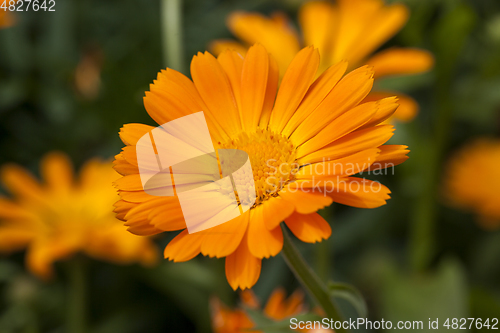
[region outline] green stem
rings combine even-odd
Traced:
[[[329,278],[330,273],[334,264],[330,249],[333,241],[333,237],[322,241],[315,246],[315,266],[317,273],[319,277],[323,282],[327,282]],[[327,208],[320,211],[320,215],[332,224],[334,219],[333,220],[334,210],[334,204],[333,204]]]
[[[163,56],[165,65],[178,71],[184,73],[183,52],[183,46],[182,42],[183,38],[182,29],[182,0],[161,0],[161,16],[162,34]]]
[[[69,281],[69,287],[68,296],[69,300],[67,310],[68,318],[68,333],[83,333],[87,332],[86,325],[86,264],[83,257],[75,257],[70,261],[68,269]]]
[[[319,278],[306,263],[304,259],[293,243],[285,226],[282,226],[284,237],[284,243],[282,253],[285,261],[296,277],[306,289],[310,295],[322,308],[325,312],[326,316],[335,321],[342,321],[344,320],[337,306],[331,296],[327,288]],[[343,329],[336,329],[337,333],[349,331]]]

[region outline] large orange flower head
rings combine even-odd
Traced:
[[[44,181],[40,183],[34,177],[21,167],[12,164],[3,166],[1,170],[1,181],[14,196],[12,200],[0,196],[0,252],[6,253],[27,248],[27,266],[33,273],[42,278],[50,278],[53,274],[52,263],[58,260],[65,259],[78,252],[82,252],[95,258],[116,263],[140,262],[144,264],[153,264],[157,259],[157,251],[154,245],[148,238],[135,236],[127,232],[111,211],[113,203],[118,199],[111,183],[120,176],[111,168],[111,163],[92,160],[84,164],[79,179],[74,179],[71,165],[67,157],[60,153],[50,153],[41,162],[41,172]]]
[[[291,62],[278,89],[278,64],[262,45],[251,46],[244,58],[235,51],[227,50],[216,58],[207,52],[198,54],[191,62],[192,81],[177,71],[170,69],[161,72],[144,99],[145,109],[159,125],[203,110],[215,149],[237,149],[248,153],[253,173],[247,181],[248,186],[254,185],[256,200],[250,209],[236,218],[204,231],[189,233],[178,198],[153,196],[144,191],[139,171],[136,146],[139,139],[151,132],[155,127],[137,124],[127,124],[119,134],[126,145],[115,161],[115,169],[124,176],[115,183],[122,199],[116,203],[117,216],[125,221],[131,232],[142,235],[151,235],[166,231],[183,230],[165,248],[165,257],[177,262],[190,260],[199,254],[219,258],[226,257],[226,276],[233,289],[252,287],[259,278],[262,259],[277,255],[283,247],[283,236],[280,224],[283,220],[290,230],[302,241],[312,243],[328,238],[332,232],[329,224],[316,212],[334,201],[355,207],[372,208],[386,204],[390,191],[380,183],[352,176],[362,171],[371,172],[401,163],[407,158],[407,146],[383,145],[393,134],[393,125],[379,125],[395,112],[397,105],[395,97],[363,103],[373,84],[373,70],[366,65],[345,75],[348,63],[342,62],[329,68],[315,80],[320,61],[318,50],[311,47],[303,48]],[[156,142],[160,146],[168,143]]]
[[[498,190],[500,183],[500,175],[498,172],[498,165],[500,165],[500,140],[496,139],[479,138],[464,147],[452,157],[446,169],[445,180],[444,194],[451,204],[461,209],[472,211],[478,215],[478,221],[481,226],[487,229],[496,229],[500,228],[500,194]]]
[[[320,1],[308,1],[299,9],[300,34],[294,29],[288,17],[280,12],[270,17],[254,12],[234,12],[228,17],[227,24],[231,31],[241,42],[229,40],[217,40],[211,43],[210,48],[216,55],[229,48],[245,54],[249,45],[260,43],[277,59],[279,68],[282,75],[302,46],[312,45],[318,49],[321,55],[320,72],[332,65],[344,60],[349,62],[350,70],[365,64],[374,66],[375,79],[390,75],[405,75],[425,72],[433,66],[433,58],[429,52],[417,49],[396,47],[373,54],[379,47],[397,33],[405,24],[409,16],[407,8],[401,4],[385,5],[382,0],[338,0],[334,2]],[[418,111],[416,101],[398,92],[401,105],[393,117],[404,122],[414,118]],[[394,95],[392,92],[380,91],[369,95],[366,100],[375,100]]]

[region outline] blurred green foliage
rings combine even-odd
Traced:
[[[406,27],[383,47],[396,45],[427,48],[435,54],[437,65],[434,71],[420,76],[388,79],[377,84],[387,89],[396,89],[414,96],[421,105],[420,115],[412,124],[398,124],[393,143],[410,145],[410,160],[397,168],[394,176],[382,177],[393,193],[387,205],[375,210],[361,210],[338,205],[323,212],[333,225],[333,236],[324,245],[329,254],[317,261],[318,245],[300,244],[300,249],[320,271],[339,281],[354,284],[367,300],[370,319],[415,320],[430,317],[468,317],[483,318],[500,317],[500,233],[480,230],[471,214],[455,211],[442,204],[439,181],[444,171],[443,163],[451,152],[470,139],[480,135],[499,137],[500,129],[500,1],[493,0],[404,0],[413,13]],[[117,134],[123,124],[132,122],[154,124],[142,107],[142,97],[162,67],[159,2],[123,0],[56,0],[56,11],[51,13],[35,12],[18,13],[18,25],[0,31],[0,163],[17,162],[36,172],[41,155],[53,150],[61,150],[69,154],[77,166],[92,156],[111,158],[122,146]],[[89,260],[88,298],[90,303],[88,319],[91,332],[210,332],[209,299],[215,295],[228,304],[235,304],[238,298],[225,281],[223,260],[197,258],[181,265],[165,262],[153,269],[114,266]],[[48,283],[38,281],[24,270],[23,254],[0,258],[0,332],[63,332],[68,291],[64,263],[58,264],[58,278]],[[186,0],[183,5],[184,14],[185,64],[199,51],[203,52],[211,39],[231,36],[224,25],[225,16],[233,10],[258,10],[266,14],[279,9],[294,16],[301,1]],[[264,261],[260,279],[254,289],[263,302],[279,284],[291,291],[300,286],[279,256]],[[100,84],[97,95],[90,98],[77,89],[75,71],[86,55],[93,57],[99,72]],[[426,253],[429,269],[415,272],[409,250],[415,226],[422,221],[432,221],[432,227],[417,242],[430,242]],[[355,309],[342,301],[343,312],[356,317]],[[162,249],[174,235],[157,239]]]

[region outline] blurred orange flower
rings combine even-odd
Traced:
[[[161,72],[144,99],[145,107],[151,117],[160,125],[189,114],[204,111],[215,148],[241,149],[248,154],[251,162],[257,200],[248,211],[230,221],[206,230],[189,234],[178,198],[152,196],[144,191],[138,167],[136,146],[139,139],[155,128],[140,124],[127,124],[121,129],[120,137],[126,145],[115,161],[115,169],[124,176],[115,182],[122,199],[115,204],[117,217],[123,219],[131,232],[140,235],[152,235],[166,231],[183,230],[165,247],[165,257],[176,262],[188,261],[199,254],[219,258],[226,257],[226,276],[233,289],[253,287],[260,275],[261,260],[278,254],[283,246],[283,236],[280,224],[283,220],[294,235],[304,242],[314,243],[330,237],[331,227],[316,211],[334,202],[362,208],[374,208],[385,204],[391,191],[380,183],[352,176],[362,171],[373,171],[396,165],[406,160],[407,146],[383,144],[393,136],[393,126],[379,124],[391,116],[397,107],[396,98],[388,98],[375,102],[361,104],[373,85],[373,71],[365,66],[344,75],[348,64],[342,62],[330,68],[315,80],[320,60],[318,51],[312,47],[306,47],[298,53],[288,68],[278,90],[278,70],[276,62],[263,46],[257,44],[249,49],[244,59],[235,51],[227,50],[216,58],[207,52],[194,57],[191,64],[192,81],[177,71],[170,69]]]
[[[260,43],[277,59],[280,73],[284,74],[285,70],[302,46],[312,45],[318,48],[322,59],[319,68],[320,73],[330,66],[343,60],[348,61],[350,70],[365,64],[374,66],[375,79],[390,75],[405,75],[428,71],[433,65],[433,57],[429,52],[419,49],[394,47],[372,55],[375,50],[392,37],[405,25],[409,15],[407,8],[402,4],[385,5],[382,0],[337,0],[336,3],[321,1],[309,1],[299,9],[299,20],[302,36],[294,29],[288,17],[281,13],[276,13],[269,18],[258,13],[234,12],[228,17],[227,24],[231,32],[243,42],[228,40],[217,40],[211,43],[210,48],[216,55],[227,49],[233,49],[244,55],[249,45]],[[370,101],[396,95],[398,96],[400,106],[394,115],[395,119],[405,122],[412,120],[418,112],[418,105],[412,98],[400,93],[378,91],[366,99]]]
[[[112,213],[112,204],[118,199],[111,183],[120,176],[111,168],[111,163],[92,160],[86,163],[83,167],[78,180],[74,179],[71,164],[67,157],[60,153],[50,153],[41,162],[41,173],[45,182],[40,183],[24,169],[16,165],[6,165],[2,167],[0,176],[3,184],[14,196],[13,200],[0,196],[0,252],[6,253],[27,248],[27,266],[33,273],[41,278],[50,278],[53,274],[52,265],[55,261],[65,259],[80,251],[94,258],[122,264],[138,261],[146,265],[154,264],[157,259],[157,251],[154,244],[147,238],[135,236],[126,231]]]
[[[242,333],[246,332],[253,333],[262,333],[261,331],[251,330],[255,325],[243,308],[231,309],[223,304],[219,299],[215,298],[211,300],[212,326],[214,333]],[[295,292],[287,298],[285,292],[282,288],[278,288],[271,294],[263,311],[266,316],[273,320],[280,321],[292,316],[297,315],[306,311],[306,307],[304,303],[304,294],[299,290]],[[256,309],[260,308],[259,302],[254,294],[251,290],[246,290],[241,293],[241,300],[244,305],[249,308]],[[325,332],[323,333],[334,332],[331,330],[322,330],[297,330],[301,332],[314,333]]]
[[[497,168],[500,164],[500,140],[496,139],[479,138],[464,147],[451,158],[446,169],[445,188],[445,196],[453,205],[459,208],[473,211],[479,216],[478,222],[481,226],[487,229],[496,229],[500,228],[500,193],[498,190],[500,186],[500,175]]]
[[[6,28],[12,26],[15,22],[14,14],[13,16],[9,11],[1,10],[0,11],[0,29],[2,28]]]

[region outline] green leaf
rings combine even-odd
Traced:
[[[349,302],[355,309],[360,317],[365,318],[368,312],[366,303],[361,293],[353,286],[348,284],[340,283],[329,282],[328,287],[330,291],[332,296],[337,298],[341,298]]]

